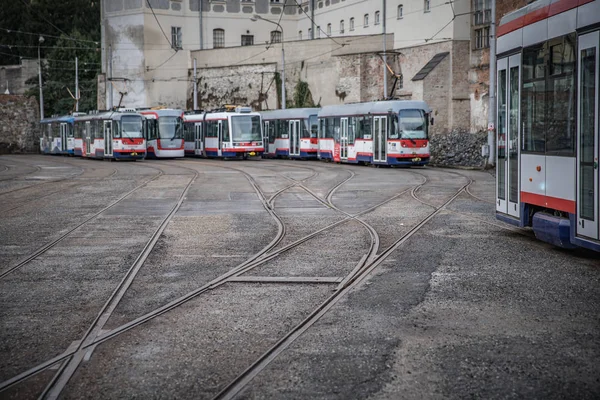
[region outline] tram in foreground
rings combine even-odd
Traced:
[[[75,155],[74,124],[74,117],[70,116],[58,116],[56,117],[42,119],[40,122],[40,152],[43,154],[50,154]]]
[[[103,111],[74,117],[74,127],[76,147],[83,157],[89,158],[108,159],[135,160],[144,158],[146,153],[146,144],[143,134],[142,115],[132,110],[123,110],[121,111]]]
[[[252,112],[251,107],[226,106],[209,112],[199,111],[185,112],[184,120],[185,155],[190,156],[196,156],[214,158],[237,158],[244,159],[262,155],[264,150],[261,116],[258,112]]]
[[[320,159],[346,163],[360,163],[378,165],[391,165],[418,166],[428,164],[430,156],[428,133],[431,110],[425,102],[419,101],[392,100],[329,106],[323,107],[318,113],[319,126],[318,155]]]
[[[600,252],[599,185],[599,107],[600,1],[539,0],[502,18],[497,31],[497,151],[496,214],[498,219],[521,227],[530,226],[538,239],[566,248],[583,247]]]
[[[184,157],[184,149],[183,110],[173,109],[164,109],[141,109],[137,111],[144,116],[144,134],[146,139],[147,149],[147,158],[175,158]]]
[[[297,108],[291,109],[269,111],[261,112],[263,122],[264,144],[265,151],[262,157],[279,158],[304,159],[316,159],[318,146],[318,128],[317,117],[319,108]]]

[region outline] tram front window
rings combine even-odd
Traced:
[[[310,128],[310,137],[313,138],[317,138],[318,136],[318,120],[317,115],[311,115],[308,120]]]
[[[256,115],[252,116],[231,116],[231,128],[233,142],[258,142],[262,141],[262,137],[260,123],[261,125],[260,116]]]
[[[401,139],[427,139],[428,134],[426,114],[421,110],[401,110],[399,113],[398,130]]]
[[[159,128],[159,139],[179,139],[183,138],[183,121],[181,117],[168,116],[164,116],[159,118],[158,122]]]
[[[121,133],[123,138],[143,138],[142,125],[142,116],[123,116],[121,119]]]

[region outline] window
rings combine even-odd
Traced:
[[[475,30],[475,49],[479,49],[488,48],[489,46],[489,30],[490,30],[489,26],[486,27],[478,29]]]
[[[182,34],[181,27],[172,27],[171,30],[171,43],[173,48],[176,49],[182,49]]]
[[[424,0],[424,11],[425,13],[430,12],[430,0]]]
[[[403,6],[401,3],[399,6],[398,4],[397,11],[397,18],[399,19],[403,18]]]
[[[364,17],[364,27],[368,27],[369,23],[369,14],[365,14]]]
[[[311,39],[312,39],[312,28],[308,28],[308,38]]]
[[[521,104],[522,146],[523,150],[528,152],[545,153],[545,85],[546,74],[544,57],[546,53],[544,44],[524,49],[522,65],[523,69],[523,78]]]
[[[328,23],[327,26],[327,35],[330,36],[331,36],[331,23]]]
[[[244,46],[250,46],[254,44],[254,36],[252,35],[242,35],[241,38],[241,45]]]
[[[380,23],[380,12],[378,11],[376,11],[374,17],[374,24],[377,25]]]
[[[281,43],[282,39],[282,36],[281,31],[271,31],[270,35],[271,41],[271,43]]]
[[[321,36],[321,30],[320,26],[317,26],[317,38],[320,38]]]
[[[225,31],[222,29],[214,29],[213,32],[213,48],[224,48],[225,46]]]
[[[340,23],[340,29],[339,27],[340,34],[344,34],[344,20],[341,20]]]
[[[302,31],[299,31],[298,38],[299,36],[299,40],[302,40]]]
[[[482,25],[489,24],[491,20],[491,0],[473,0],[473,25]]]
[[[350,31],[354,31],[354,18],[350,18],[349,29]]]

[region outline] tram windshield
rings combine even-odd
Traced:
[[[121,133],[123,138],[143,138],[142,125],[142,116],[123,116],[121,119]]]
[[[232,140],[235,142],[258,142],[262,140],[260,116],[256,115],[250,116],[250,115],[244,116],[231,116],[231,124]]]
[[[183,138],[183,120],[181,117],[169,116],[163,116],[158,119],[159,133],[159,139],[179,139]]]
[[[400,135],[400,139],[426,139],[428,135],[427,117],[423,110],[413,109],[415,110],[400,110],[399,115],[398,128],[398,132]]]

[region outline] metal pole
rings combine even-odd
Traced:
[[[311,33],[310,38],[311,40],[314,39],[315,30],[315,26],[314,19],[315,18],[314,11],[315,0],[311,0],[310,2],[311,16]]]
[[[286,100],[285,79],[285,56],[284,52],[283,35],[283,28],[282,30],[282,75],[281,73],[282,80],[281,84],[282,86],[281,90],[282,100],[282,109],[286,109]]]
[[[112,45],[109,45],[109,77],[108,82],[109,96],[108,101],[109,99],[109,105],[108,109],[111,110],[113,107],[113,97],[112,76]]]
[[[204,0],[198,0],[199,6],[199,34],[200,44],[199,49],[202,50],[203,48],[203,18],[202,1]]]
[[[491,18],[489,42],[490,42],[489,71],[490,80],[489,87],[489,98],[488,121],[488,149],[489,147],[488,164],[491,166],[495,164],[495,140],[496,106],[496,26],[496,0],[491,0]]]
[[[75,94],[76,104],[75,111],[78,112],[79,110],[79,94],[78,75],[78,57],[76,57],[75,60]]]
[[[193,109],[196,110],[198,109],[198,97],[197,76],[197,62],[196,58],[194,58],[193,63],[193,77],[194,81],[193,90]]]
[[[42,74],[41,57],[40,46],[42,42],[43,44],[44,38],[40,36],[39,40],[38,49],[38,55],[39,77],[39,89],[40,115],[40,119],[44,119],[44,109],[43,99],[42,78]]]
[[[384,66],[383,64],[384,82],[384,100],[388,99],[387,84],[388,84],[387,79],[387,71],[386,42],[386,0],[383,0],[383,21],[382,25],[383,29],[383,58]]]

